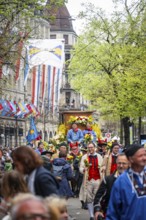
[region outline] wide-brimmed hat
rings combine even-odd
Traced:
[[[45,150],[47,151],[43,151],[41,154],[42,156],[47,154],[51,154],[51,155],[55,153],[49,150]]]

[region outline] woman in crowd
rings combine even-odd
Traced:
[[[7,212],[8,213],[10,207],[11,201],[18,193],[27,193],[28,191],[28,189],[25,181],[22,175],[16,171],[15,170],[11,170],[13,171],[6,172],[3,177],[2,179],[1,188],[3,199],[3,206]],[[4,220],[9,219],[9,215],[5,215],[7,216],[4,219]]]
[[[28,176],[27,177],[27,179],[28,187],[31,193],[44,197],[49,196],[52,194],[58,194],[58,184],[54,176],[48,170],[43,167],[43,162],[41,158],[34,150],[30,148],[25,146],[23,146],[16,148],[12,153],[12,157],[15,169],[17,170],[24,175]]]

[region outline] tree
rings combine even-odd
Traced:
[[[34,17],[47,19],[48,21],[53,17],[48,14],[52,7],[58,8],[63,4],[64,4],[65,0],[49,0],[46,5],[46,0],[0,0],[0,79],[2,75],[2,67],[6,65],[10,67],[14,71],[16,71],[16,65],[15,67],[16,60],[20,57],[22,46],[22,42],[23,42],[29,37],[30,37],[32,31],[32,27],[31,22]],[[3,84],[6,79],[4,77],[3,81],[1,78],[1,83]]]
[[[120,10],[118,10],[120,0],[115,1],[116,10],[108,17],[101,9],[96,9],[90,4],[86,5],[86,11],[81,13],[81,16],[87,19],[86,29],[82,36],[80,36],[78,42],[73,50],[72,57],[69,69],[70,75],[70,79],[72,86],[86,97],[91,100],[100,111],[102,115],[109,117],[120,118],[124,126],[125,133],[125,144],[129,144],[129,130],[130,120],[144,115],[145,113],[145,102],[146,104],[145,95],[146,89],[144,83],[145,77],[145,69],[146,67],[145,62],[146,52],[142,46],[146,44],[145,37],[145,29],[146,21],[145,23],[146,4],[143,0],[139,1],[132,1],[132,3],[128,5],[127,0],[121,1],[125,4],[120,5]]]

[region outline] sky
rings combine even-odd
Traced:
[[[70,15],[74,18],[76,18],[73,22],[74,29],[77,33],[78,34],[80,33],[81,27],[80,29],[81,24],[81,20],[80,22],[76,17],[78,14],[82,9],[81,3],[91,3],[95,5],[97,8],[97,6],[101,8],[102,8],[107,11],[107,12],[112,10],[113,6],[112,0],[68,0],[68,3],[66,5],[69,11]]]

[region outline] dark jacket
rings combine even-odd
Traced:
[[[110,197],[111,190],[114,183],[116,179],[115,172],[114,174],[107,176],[103,179],[95,196],[94,201],[94,213],[98,211],[102,212],[101,211],[105,214],[107,210],[108,204]]]
[[[34,183],[35,191],[36,195],[38,195],[44,197],[50,196],[52,194],[57,194],[58,196],[58,192],[59,186],[55,178],[51,173],[51,172],[46,169],[42,166],[38,168],[37,167]]]
[[[72,172],[71,165],[63,158],[56,158],[55,160],[54,158],[53,165],[58,166],[62,166],[63,168],[62,176],[60,181],[59,182],[59,194],[60,196],[69,197],[73,196],[73,193],[71,189],[70,185],[68,181],[72,179],[73,174]]]

